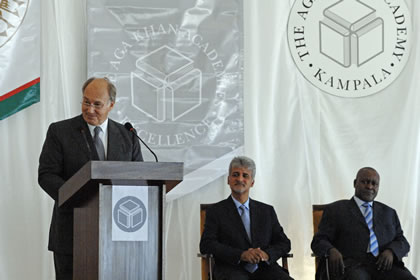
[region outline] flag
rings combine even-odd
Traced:
[[[39,102],[40,98],[40,0],[1,0],[0,3],[0,120],[4,119],[9,116],[35,103]]]

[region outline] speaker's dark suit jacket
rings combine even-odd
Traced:
[[[333,247],[337,248],[343,256],[344,262],[352,260],[361,262],[365,259],[368,246],[370,233],[363,215],[353,197],[349,200],[342,200],[329,204],[324,211],[318,230],[313,239],[311,246],[314,253],[318,256],[323,256],[327,255],[329,249]],[[382,203],[373,201],[373,228],[378,241],[380,253],[386,249],[391,249],[397,259],[393,261],[397,265],[403,265],[401,261],[404,256],[409,252],[410,247],[408,242],[404,236],[397,214],[395,210]],[[320,268],[325,266],[320,265]]]
[[[205,226],[200,243],[200,251],[205,254],[213,254],[215,257],[215,270],[224,271],[229,271],[243,265],[240,261],[240,257],[243,251],[253,248],[260,248],[269,255],[269,265],[278,265],[276,261],[282,256],[286,255],[290,251],[291,247],[290,241],[285,234],[278,221],[274,208],[269,205],[250,199],[249,203],[252,243],[248,237],[240,216],[230,195],[228,198],[217,203],[207,210]]]
[[[55,201],[50,229],[48,249],[55,252],[63,254],[72,254],[73,240],[73,210],[71,209],[58,207],[58,192],[61,186],[72,176],[86,163],[91,160],[98,160],[98,158],[91,134],[86,123],[81,115],[76,117],[51,124],[48,130],[39,161],[38,177],[38,181],[40,185]],[[110,119],[108,120],[108,137],[107,160],[120,161],[142,161],[140,145],[134,134],[126,130],[124,126]]]

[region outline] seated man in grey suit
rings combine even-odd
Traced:
[[[108,114],[114,106],[116,98],[116,88],[107,78],[89,78],[83,86],[83,93],[81,105],[82,114],[73,118],[50,124],[39,160],[38,179],[41,188],[55,201],[50,229],[48,249],[54,252],[54,262],[56,274],[56,279],[72,279],[73,229],[73,209],[58,207],[58,194],[60,187],[86,163],[91,160],[136,161],[143,161],[139,142],[134,134],[126,130],[124,126],[108,118]]]
[[[341,200],[330,204],[324,211],[318,230],[313,239],[311,246],[314,253],[318,256],[328,256],[331,279],[362,280],[409,280],[416,279],[404,266],[402,259],[409,251],[410,247],[403,233],[396,211],[382,203],[374,201],[379,189],[379,175],[374,168],[366,167],[359,170],[354,181],[355,195],[349,200]],[[318,268],[316,279],[326,279],[325,263],[321,263]]]
[[[249,198],[249,192],[254,183],[256,168],[253,160],[246,157],[236,157],[230,163],[229,170],[228,183],[231,189],[231,194],[228,198],[217,203],[207,210],[205,226],[200,243],[200,251],[205,254],[214,254],[215,260],[214,277],[218,280],[274,280],[293,279],[277,263],[278,259],[288,253],[291,248],[290,242],[280,225],[273,207]]]

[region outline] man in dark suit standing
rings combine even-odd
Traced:
[[[355,195],[349,200],[341,200],[330,204],[324,211],[318,230],[313,239],[311,246],[314,253],[318,256],[324,256],[328,257],[331,279],[362,280],[373,280],[377,279],[386,280],[409,280],[416,279],[404,266],[402,259],[409,251],[410,247],[403,233],[396,211],[382,203],[374,201],[378,191],[380,177],[376,170],[368,166],[359,170],[354,181]],[[326,279],[325,262],[319,265],[317,273],[317,279]]]
[[[126,130],[124,126],[108,118],[108,113],[113,109],[116,98],[116,87],[106,78],[89,78],[83,86],[82,107],[82,114],[76,117],[51,124],[48,130],[39,161],[38,181],[43,190],[55,201],[50,229],[48,249],[54,252],[54,262],[57,279],[63,280],[72,279],[73,249],[73,209],[58,206],[58,194],[60,187],[86,163],[92,160],[143,161],[139,143],[134,134]]]
[[[292,279],[287,272],[277,264],[277,260],[289,252],[291,248],[290,242],[280,225],[273,207],[249,198],[249,189],[253,187],[256,169],[254,161],[246,157],[236,157],[230,163],[229,170],[228,183],[231,189],[231,196],[217,203],[207,210],[205,226],[200,243],[200,251],[205,254],[214,254],[215,260],[214,277],[218,280],[275,280]]]

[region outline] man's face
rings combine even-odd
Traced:
[[[357,178],[354,180],[355,194],[357,197],[364,201],[369,202],[373,201],[377,195],[379,187],[379,176],[377,172],[373,170],[367,169],[362,169],[362,170],[358,172]]]
[[[254,182],[254,180],[251,175],[251,171],[249,169],[242,167],[233,167],[228,177],[228,183],[231,189],[233,194],[237,194],[240,195],[245,193],[249,193],[249,189],[253,186]]]
[[[82,115],[85,121],[89,124],[95,126],[101,125],[108,117],[108,114],[112,109],[115,103],[110,101],[110,95],[109,97],[107,82],[102,79],[95,79],[86,87],[83,94],[82,105]]]

